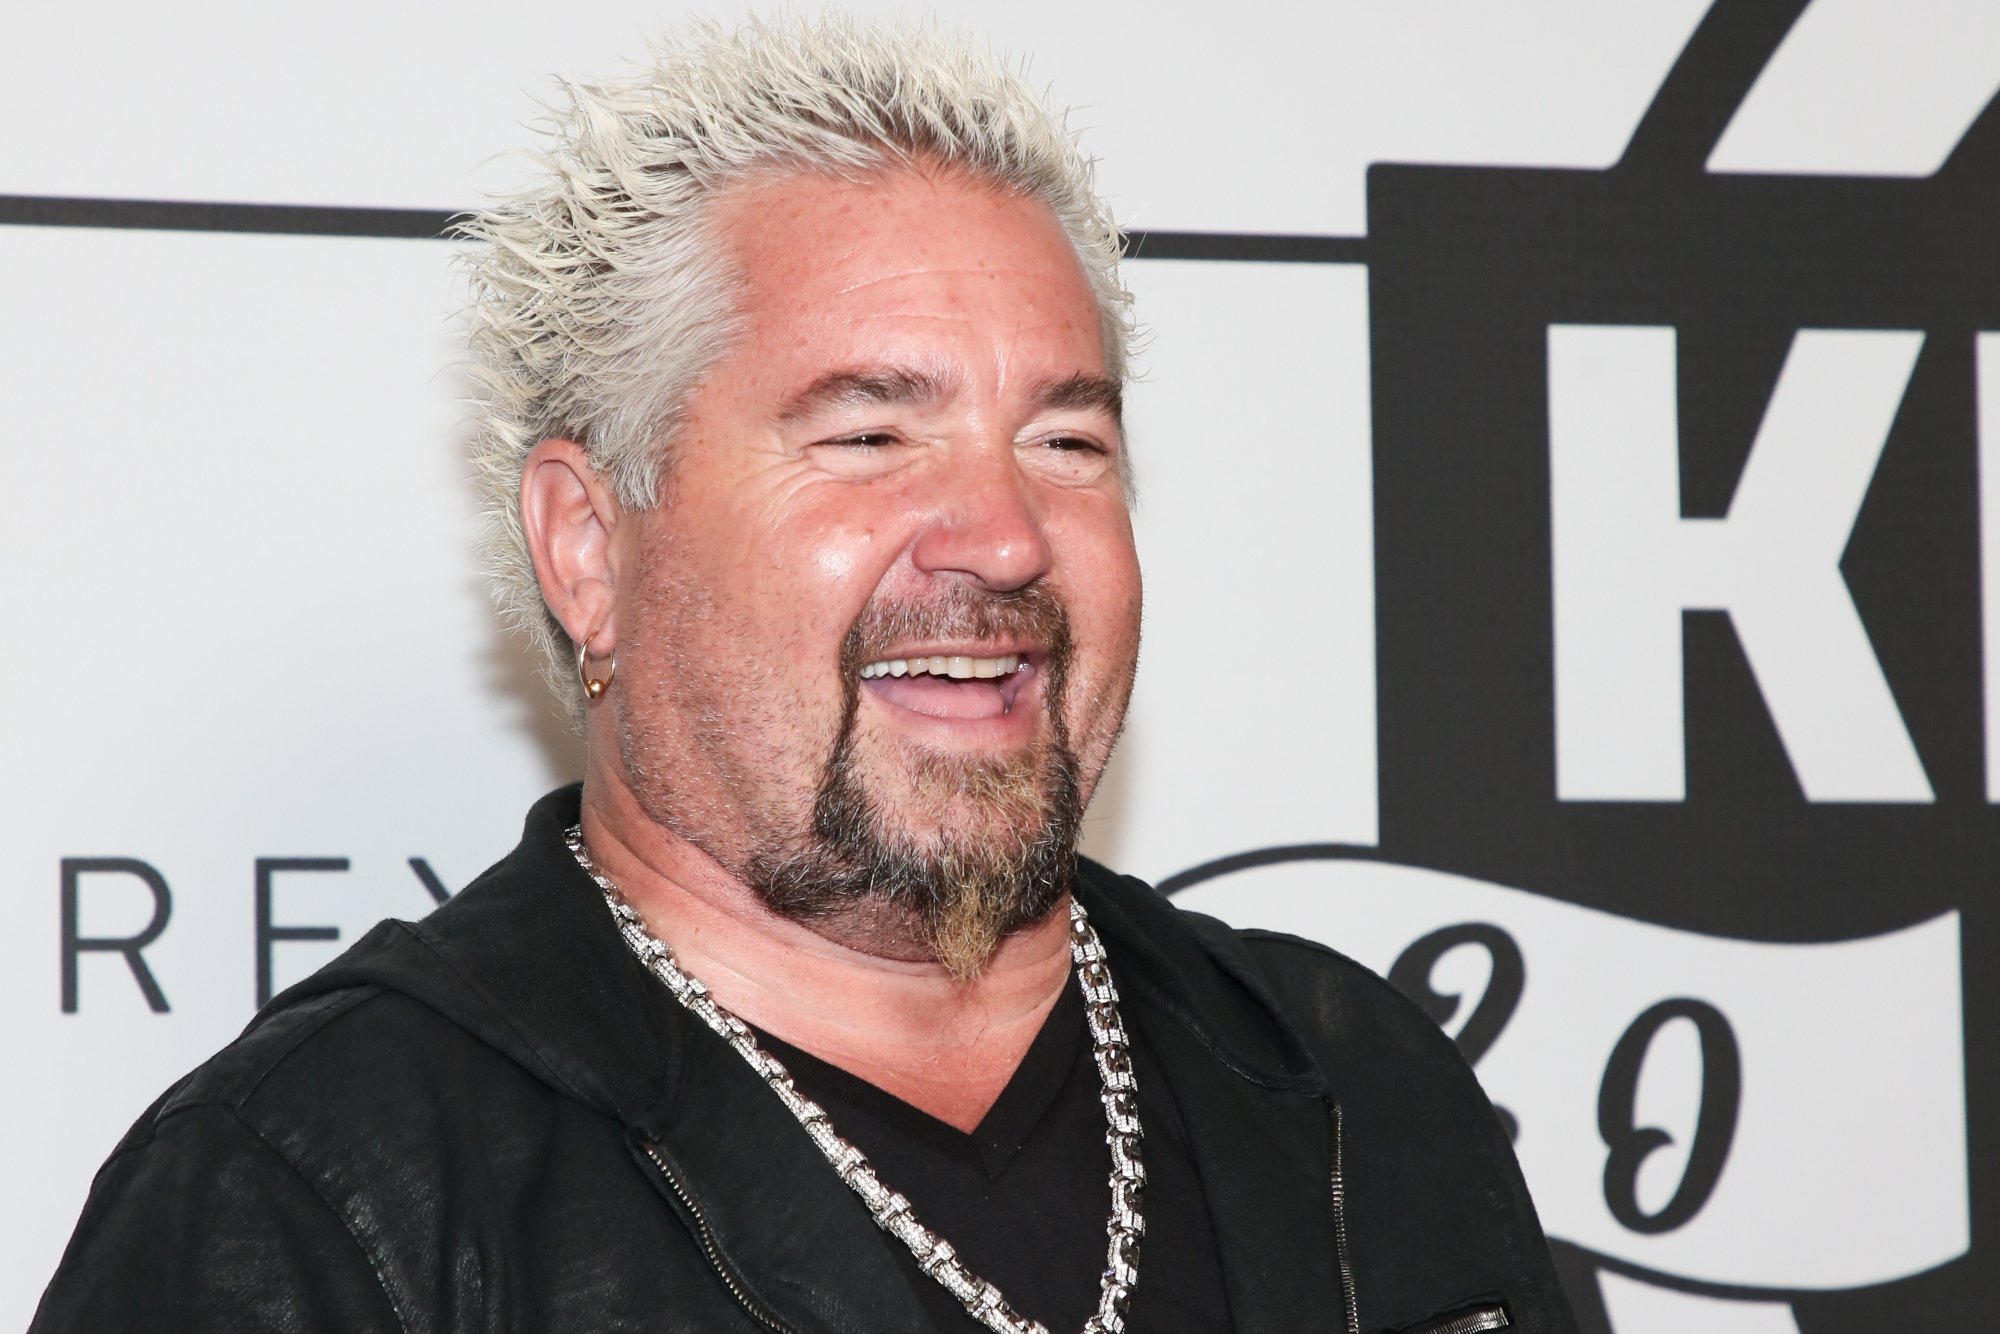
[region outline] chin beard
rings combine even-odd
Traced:
[[[814,800],[810,833],[782,851],[754,856],[746,879],[772,910],[864,948],[937,960],[961,982],[977,976],[1007,936],[1048,916],[1072,888],[1082,812],[1077,760],[1069,743],[1063,705],[1071,643],[1065,613],[1052,595],[1034,586],[1004,596],[959,594],[943,604],[865,612],[843,644],[843,669],[848,686],[840,730]],[[918,820],[892,822],[862,781],[854,745],[860,666],[898,639],[1002,635],[1023,630],[1048,647],[1044,699],[1052,731],[1048,744],[1011,760],[966,759],[927,752],[909,761],[908,782]]]

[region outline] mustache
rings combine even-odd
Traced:
[[[871,598],[843,639],[840,662],[844,679],[857,683],[860,667],[912,642],[976,639],[1020,640],[1040,647],[1047,654],[1047,668],[1052,686],[1064,680],[1073,648],[1069,617],[1059,596],[1039,582],[1011,590],[981,590],[965,584],[952,584],[935,596],[918,601],[884,602]]]

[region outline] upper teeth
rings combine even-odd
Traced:
[[[1011,674],[1026,667],[1020,655],[1010,654],[996,657],[944,656],[917,657],[873,662],[862,667],[859,675],[864,679],[877,677],[928,674],[956,679],[991,679]]]

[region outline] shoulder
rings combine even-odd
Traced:
[[[238,1037],[167,1091],[135,1129],[136,1133],[199,1109],[222,1110],[254,1123],[279,1106],[302,1096],[322,1104],[339,1102],[345,1090],[372,1083],[401,1067],[421,1067],[465,1043],[464,1034],[425,1006],[378,986],[360,985],[308,996],[257,1017]]]
[[[61,1265],[46,1288],[33,1328],[38,1332],[114,1329],[226,1328],[388,1330],[400,1325],[364,1239],[330,1194],[327,1181],[290,1150],[282,1121],[261,1115],[262,1101],[351,1018],[366,1011],[376,998],[359,991],[331,995],[269,1017],[167,1091],[136,1123],[97,1174]],[[255,1260],[259,1282],[241,1282],[242,1264]],[[296,1294],[314,1293],[310,1319]]]
[[[1206,914],[1181,908],[1143,882],[1085,862],[1083,885],[1094,920],[1100,916],[1203,1027],[1241,1039],[1238,1050],[1284,1050],[1283,1065],[1295,1071],[1302,1057],[1331,1085],[1351,1089],[1372,1082],[1366,1072],[1385,1069],[1436,1086],[1435,1092],[1484,1115],[1487,1101],[1454,1043],[1428,1015],[1376,973],[1322,942],[1268,930],[1236,927]]]
[[[1230,952],[1248,960],[1291,1009],[1303,1007],[1331,1023],[1355,1007],[1370,1008],[1382,1006],[1397,1012],[1405,1007],[1422,1016],[1373,971],[1323,942],[1268,929],[1236,927],[1207,914],[1176,907],[1176,915],[1213,952]]]
[[[1186,981],[1192,963],[1205,960],[1321,1054],[1326,1044],[1391,1043],[1460,1066],[1455,1046],[1430,1017],[1378,974],[1323,942],[1277,931],[1233,926],[1211,915],[1183,908],[1142,881],[1085,860],[1082,867],[1094,914],[1109,906],[1119,927],[1144,939]]]
[[[355,988],[323,995],[254,1019],[241,1035],[168,1089],[140,1119],[116,1151],[120,1154],[147,1146],[169,1122],[189,1120],[223,1126],[235,1120],[264,1090],[274,1075],[299,1061],[308,1062],[352,1037],[357,1026],[351,1016],[382,997],[376,988]],[[200,1113],[222,1113],[215,1118]]]
[[[136,1122],[113,1153],[113,1160],[164,1153],[198,1159],[203,1153],[240,1154],[239,1140],[252,1139],[273,1157],[266,1165],[316,1184],[345,1175],[344,1168],[358,1160],[398,1154],[416,1162],[434,1156],[437,1142],[465,1132],[450,1120],[450,1109],[473,1099],[539,1098],[547,1091],[519,1067],[430,1005],[388,987],[358,984],[284,998],[253,1020],[242,1034],[167,1090]]]
[[[488,1176],[507,1133],[547,1120],[548,1094],[509,1063],[429,1007],[387,988],[358,984],[299,997],[259,1016],[242,1035],[170,1088],[139,1118],[98,1173],[62,1264],[45,1297],[37,1330],[227,1328],[372,1330],[405,1327],[409,1312],[433,1310],[438,1281],[451,1273],[444,1250],[472,1233],[444,1222],[440,1203]],[[246,1285],[236,1277],[245,1263],[258,1267],[260,1282]]]
[[[1253,928],[1234,928],[1203,914],[1184,912],[1195,930],[1211,941],[1230,940],[1263,979],[1278,1010],[1330,1074],[1334,1065],[1351,1068],[1357,1061],[1387,1062],[1405,1078],[1417,1078],[1434,1090],[1452,1090],[1484,1113],[1486,1098],[1456,1044],[1430,1016],[1377,973],[1322,942],[1282,932]]]

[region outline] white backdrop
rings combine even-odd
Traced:
[[[274,942],[273,983],[296,981],[384,915],[418,916],[433,903],[410,858],[455,888],[509,848],[528,802],[577,770],[577,748],[541,696],[524,648],[494,630],[473,559],[445,242],[0,225],[0,403],[6,406],[4,559],[14,587],[0,753],[1,940],[0,1328],[25,1325],[102,1156],[154,1095],[234,1033],[255,1008],[257,859],[340,858],[347,869],[277,874],[272,922],[338,928],[339,939]],[[1472,916],[1505,920],[1533,959],[1533,997],[1480,1074],[1522,1122],[1521,1152],[1551,1233],[1610,1259],[1597,1295],[1618,1334],[1693,1329],[1798,1330],[1786,1293],[1885,1282],[1952,1260],[1970,1241],[1956,917],[1838,946],[1754,946],[1650,928],[1499,887],[1362,859],[1206,882],[1187,901],[1235,920],[1313,932],[1381,970],[1428,928]],[[1364,265],[1138,260],[1127,274],[1152,335],[1130,403],[1148,596],[1142,671],[1129,733],[1087,833],[1093,855],[1154,879],[1249,848],[1375,842],[1378,830],[1368,271]],[[927,10],[1019,53],[1085,126],[1121,223],[1153,230],[1364,235],[1367,164],[1380,161],[1608,167],[1708,7],[1700,0],[1621,6],[1551,0],[1153,6],[1025,1]],[[547,76],[609,74],[681,7],[609,3],[283,7],[196,0],[185,6],[35,7],[7,16],[0,46],[0,194],[449,209],[506,184]],[[1730,127],[1711,169],[1920,176],[1934,169],[2000,83],[2000,8],[1980,3],[1817,0]],[[1736,1024],[1749,1071],[1731,1173],[1695,1222],[1659,1237],[1628,1235],[1597,1199],[1596,1081],[1626,1019],[1708,977]],[[1825,1094],[1842,1054],[1791,1045],[1797,999],[1837,994],[1854,960],[1928,978],[1929,991],[1849,997],[1909,1076],[1894,1104],[1856,1110],[1808,1143],[1787,1143],[1787,1107]],[[154,1014],[118,953],[82,954],[75,1014],[60,1006],[62,860],[142,859],[171,886],[171,919],[144,956],[171,1008]],[[1850,1133],[1915,1137],[1880,1170],[1890,1213],[1850,1219],[1817,1188]],[[1686,1033],[1663,1036],[1638,1098],[1654,1122],[1685,1127],[1702,1065]],[[135,876],[83,876],[81,935],[130,935],[155,907]],[[1612,990],[1622,1006],[1605,1032],[1566,1026],[1564,1006]],[[1610,977],[1590,962],[1621,931],[1654,972]],[[1671,1160],[1639,1180],[1651,1208],[1674,1190]]]

